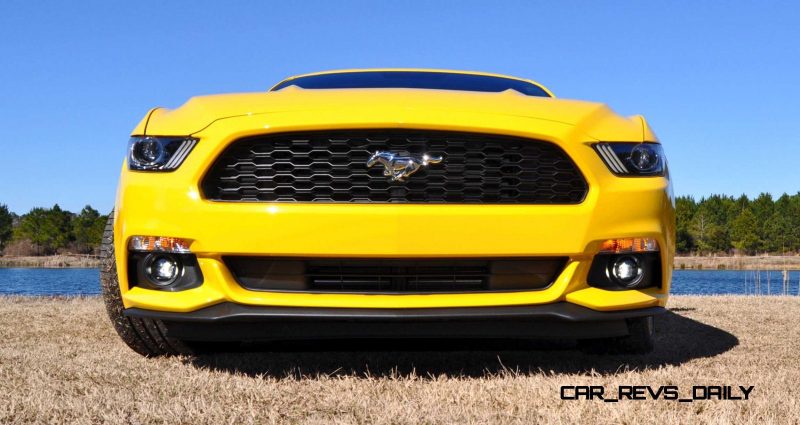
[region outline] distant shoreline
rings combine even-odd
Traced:
[[[768,255],[764,256],[676,256],[674,260],[674,270],[800,270],[800,256],[777,256]],[[0,268],[98,268],[101,262],[99,256],[73,255],[56,255],[52,256],[6,256],[0,257]]]
[[[55,255],[51,256],[4,256],[0,257],[0,268],[99,268],[101,262],[99,256],[75,255]]]
[[[767,255],[765,256],[676,256],[674,260],[674,269],[677,270],[788,270],[800,270],[800,256],[781,256]]]

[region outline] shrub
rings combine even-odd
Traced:
[[[35,256],[40,251],[30,240],[26,239],[18,239],[8,243],[5,247],[3,251],[3,255],[10,256]]]

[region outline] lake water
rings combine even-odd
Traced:
[[[671,294],[716,294],[781,295],[783,291],[783,271],[760,272],[752,271],[720,270],[674,270],[671,290]],[[798,283],[800,279],[800,271],[788,271],[789,283],[787,290],[788,294],[798,296]],[[756,285],[758,274],[760,274],[760,285]]]
[[[37,295],[96,295],[100,293],[99,280],[99,270],[95,268],[77,269],[8,268],[0,268],[0,294]]]
[[[96,295],[100,293],[98,269],[46,269],[0,268],[0,294],[33,295]],[[760,272],[761,283],[759,288],[756,284],[756,273],[752,271],[736,271],[716,270],[710,271],[676,270],[673,275],[672,294],[781,294],[783,276],[781,271]],[[790,271],[789,294],[798,295],[798,282],[800,282],[800,271]]]

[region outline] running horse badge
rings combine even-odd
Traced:
[[[442,161],[442,157],[425,154],[420,158],[416,158],[411,156],[401,156],[392,152],[382,151],[376,151],[367,162],[367,167],[371,167],[377,164],[381,164],[384,168],[383,175],[389,177],[391,181],[403,181],[423,167],[433,164],[437,164]]]

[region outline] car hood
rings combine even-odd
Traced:
[[[419,110],[442,111],[467,111],[473,113],[517,116],[578,126],[590,137],[600,140],[641,140],[643,120],[638,116],[627,118],[619,116],[602,103],[564,99],[527,96],[512,90],[496,93],[410,89],[341,89],[307,90],[293,86],[276,92],[223,94],[193,97],[176,109],[157,108],[151,111],[135,130],[133,134],[166,135],[189,135],[200,131],[217,120],[242,116],[299,111],[330,110],[351,111],[356,115],[361,111],[386,111],[388,121],[401,116],[403,111]]]

